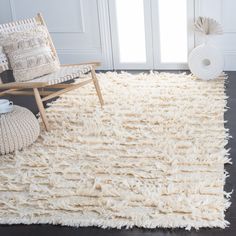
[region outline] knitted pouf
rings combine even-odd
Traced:
[[[13,111],[5,114],[0,114],[0,154],[6,154],[14,151],[19,150],[31,144],[36,140],[39,135],[40,131],[39,123],[33,113],[27,109],[19,106],[14,105]]]

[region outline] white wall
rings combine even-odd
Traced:
[[[0,24],[21,18],[32,17],[38,12],[42,12],[45,18],[59,54],[62,63],[71,63],[91,61],[97,60],[102,62],[103,65],[101,69],[113,69],[110,33],[110,27],[107,0],[0,0]],[[200,16],[210,16],[220,21],[223,25],[225,34],[214,40],[214,43],[221,47],[223,51],[225,59],[225,70],[236,70],[236,0],[195,0],[195,17]],[[195,34],[195,45],[201,44],[201,38]]]
[[[206,16],[211,17],[219,21],[223,26],[224,31],[224,35],[218,36],[211,41],[215,44],[220,47],[224,55],[225,63],[225,70],[236,70],[236,0],[195,0],[195,17],[202,16]],[[195,35],[195,45],[201,44],[201,39],[199,35]]]
[[[108,69],[112,67],[111,62],[111,50],[110,41],[106,38],[110,36],[103,32],[109,32],[109,24],[105,20],[109,17],[105,15],[107,14],[99,15],[99,11],[107,12],[106,5],[106,0],[29,0],[0,0],[0,23],[3,23],[22,18],[26,18],[33,17],[37,12],[41,12],[45,19],[62,63],[76,63],[90,61],[101,61],[103,65],[101,69]]]

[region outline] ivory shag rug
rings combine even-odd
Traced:
[[[226,97],[224,89],[224,77],[210,81],[198,80],[190,75],[157,73],[131,75],[127,73],[107,73],[98,75],[106,106],[101,110],[93,84],[65,94],[46,110],[53,130],[49,132],[42,131],[39,140],[27,149],[11,155],[1,156],[0,161],[0,223],[5,224],[22,223],[26,224],[45,223],[75,226],[125,227],[129,228],[135,226],[148,228],[163,227],[183,227],[187,229],[205,227],[226,227],[228,223],[224,218],[224,212],[230,203],[223,189],[226,176],[223,165],[230,162],[228,152],[225,148],[228,138],[228,132],[224,127],[224,112],[226,108]]]

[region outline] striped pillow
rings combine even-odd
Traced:
[[[9,63],[6,55],[4,51],[2,46],[0,46],[0,73],[4,71],[9,69],[8,64]]]
[[[0,45],[2,45],[4,50],[9,60],[11,68],[13,69],[13,74],[16,82],[28,81],[41,76],[54,72],[60,68],[59,59],[55,56],[50,47],[46,28],[43,26],[38,26],[37,28],[26,31],[17,32],[5,34],[0,34]]]

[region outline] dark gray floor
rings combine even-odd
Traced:
[[[47,225],[32,225],[28,226],[24,225],[0,226],[0,236],[16,236],[14,235],[27,236],[31,235],[38,236],[63,236],[80,236],[84,235],[91,236],[104,236],[108,235],[117,236],[158,236],[178,236],[187,235],[189,236],[202,235],[212,236],[210,235],[219,236],[223,235],[232,236],[236,236],[236,194],[233,192],[231,199],[232,204],[230,208],[226,211],[226,219],[231,223],[230,227],[223,230],[221,229],[202,229],[198,231],[194,230],[188,231],[181,229],[165,230],[167,229],[156,229],[152,230],[140,229],[136,228],[128,230],[124,229],[120,230],[112,229],[103,229],[95,227],[78,228]],[[226,85],[226,92],[229,97],[228,102],[229,110],[225,113],[225,118],[229,122],[225,124],[230,130],[231,136],[236,137],[236,72],[228,72],[229,77],[228,81]],[[230,152],[234,165],[226,165],[226,170],[229,172],[230,176],[227,180],[225,187],[226,191],[230,191],[235,188],[236,184],[236,139],[230,139],[228,146],[231,150]],[[13,98],[15,104],[25,106],[31,109],[35,113],[37,112],[33,98],[32,99],[28,98],[27,99],[18,97],[17,99]]]

